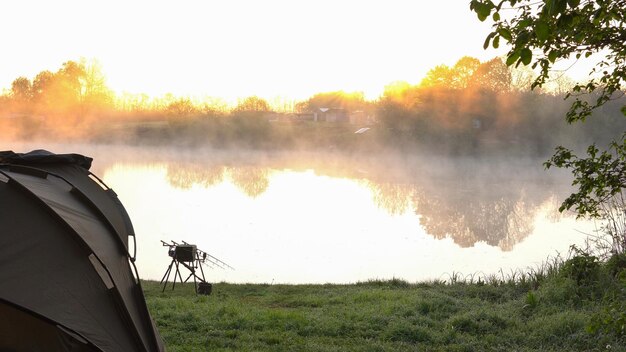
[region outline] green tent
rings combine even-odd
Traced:
[[[42,150],[27,153],[0,152],[0,351],[164,351],[163,343],[148,311],[135,264],[135,236],[131,222],[116,194],[89,171],[92,159],[78,154],[55,154]]]

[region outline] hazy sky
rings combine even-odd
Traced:
[[[255,94],[265,97],[279,96],[305,98],[317,92],[334,90],[363,91],[370,97],[376,97],[386,84],[400,79],[417,84],[430,68],[443,63],[452,65],[463,55],[475,56],[483,61],[504,53],[482,49],[482,43],[491,25],[480,23],[469,9],[469,0],[424,1],[420,0],[236,0],[120,1],[19,0],[2,2],[0,6],[0,27],[2,51],[0,58],[0,88],[8,88],[17,76],[33,77],[42,70],[57,71],[66,60],[93,59],[99,60],[110,85],[115,91],[159,95],[169,92],[179,95],[207,95],[228,98]]]

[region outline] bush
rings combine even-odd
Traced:
[[[603,310],[592,317],[591,322],[588,326],[588,330],[592,333],[600,333],[622,337],[626,336],[626,302],[622,299],[618,299],[611,302],[603,308]]]
[[[569,278],[563,277],[557,277],[545,281],[543,285],[537,290],[538,299],[542,304],[553,305],[572,305],[580,302],[577,292],[577,285],[575,281]]]
[[[618,278],[622,273],[626,271],[626,253],[613,254],[606,263],[605,268],[609,275],[614,278]]]
[[[574,280],[578,286],[588,286],[597,283],[600,272],[600,265],[598,258],[584,251],[580,250],[575,247],[572,247],[576,254],[575,256],[565,261],[562,266],[559,273],[560,277],[568,278]]]
[[[607,278],[602,269],[601,264],[597,257],[592,255],[587,252],[572,246],[575,256],[565,261],[559,270],[558,277],[571,280],[575,283],[575,292],[578,298],[583,299],[597,299],[603,296],[604,283],[608,283]]]

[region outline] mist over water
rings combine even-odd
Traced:
[[[583,244],[586,234],[595,231],[592,223],[575,220],[572,215],[558,213],[558,204],[569,192],[569,173],[561,171],[544,171],[541,158],[471,157],[466,156],[446,157],[424,154],[353,154],[334,152],[267,152],[244,150],[183,149],[113,145],[50,144],[44,147],[56,153],[77,152],[94,158],[92,170],[116,191],[129,212],[138,237],[138,265],[142,278],[160,280],[170,260],[160,240],[187,241],[232,265],[235,271],[205,269],[208,281],[306,283],[345,283],[377,278],[381,279],[400,278],[411,281],[445,278],[454,272],[488,274],[533,266],[550,256],[566,252],[571,244]],[[16,151],[26,151],[43,146],[17,142],[11,148]]]

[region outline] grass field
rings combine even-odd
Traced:
[[[190,284],[162,293],[157,282],[143,282],[148,305],[169,351],[500,351],[626,351],[626,304],[626,275],[616,276],[602,264],[587,268],[589,260],[585,263],[566,263],[549,277],[517,283],[512,280],[487,283],[436,283],[410,284],[401,280],[373,281],[348,285],[276,285],[215,283],[211,296],[196,296]]]

